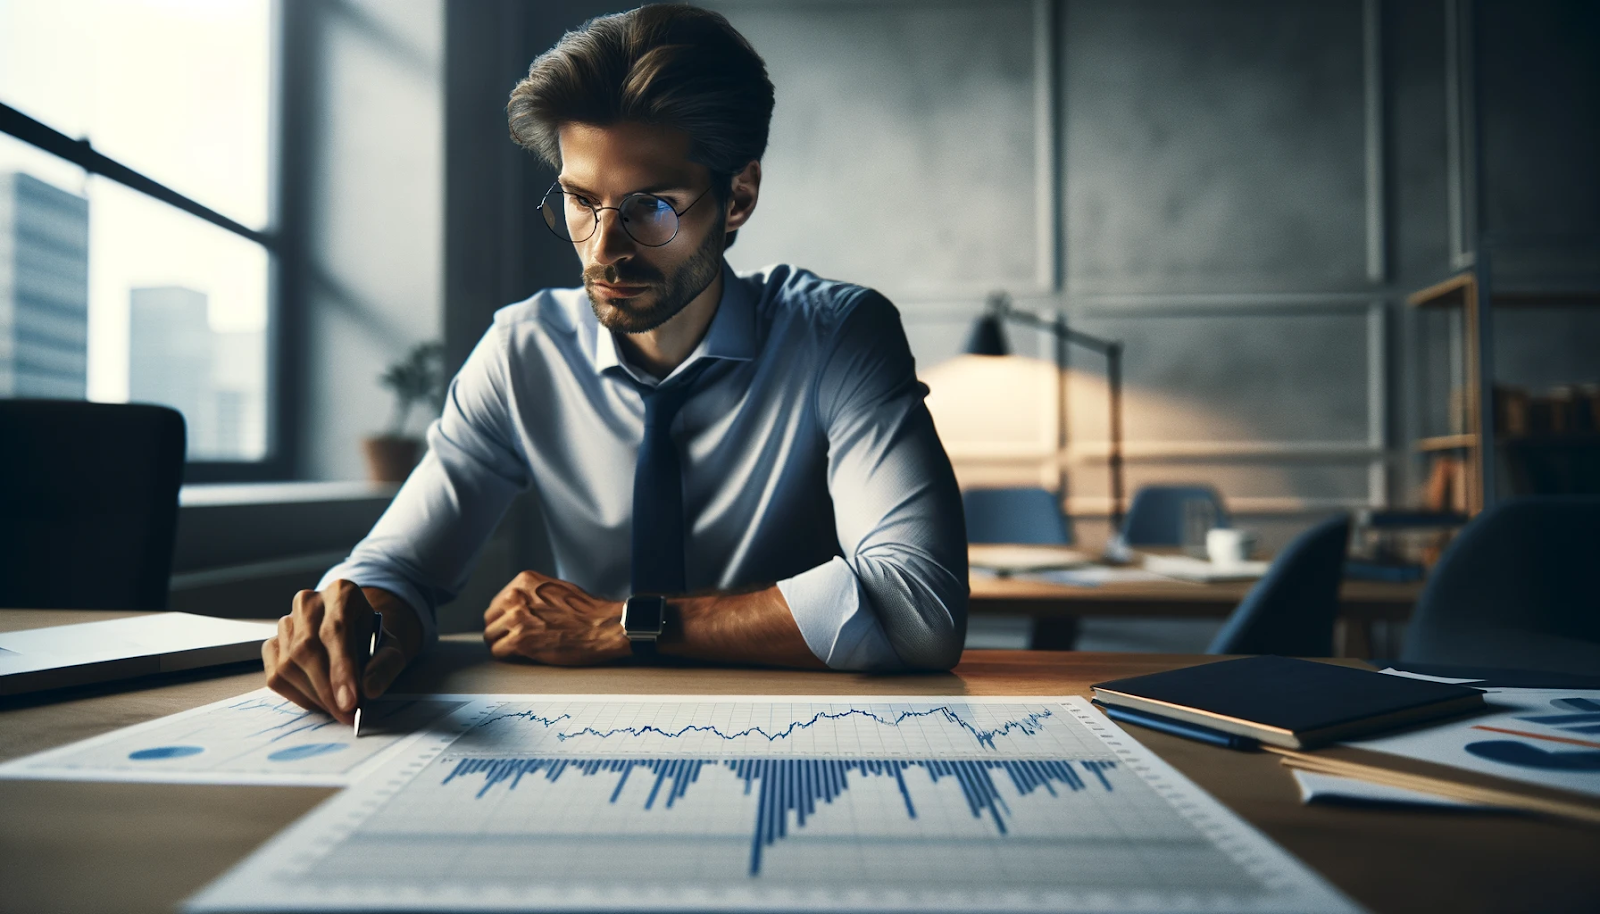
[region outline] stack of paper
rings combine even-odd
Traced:
[[[1062,546],[1023,544],[973,544],[969,547],[969,566],[986,569],[1005,574],[1022,573],[1056,569],[1076,568],[1090,563],[1089,558],[1081,552]]]
[[[1600,690],[1488,689],[1489,713],[1418,730],[1311,751],[1281,750],[1285,765],[1300,771],[1356,779],[1383,787],[1404,789],[1472,804],[1505,807],[1600,823]]]
[[[1142,564],[1146,570],[1165,576],[1206,583],[1213,582],[1257,579],[1263,576],[1271,565],[1268,561],[1246,561],[1222,565],[1184,555],[1146,555]]]

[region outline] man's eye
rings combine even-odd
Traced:
[[[580,194],[569,194],[569,198],[575,203],[581,206],[593,208],[594,204],[588,197]]]

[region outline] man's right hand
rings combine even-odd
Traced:
[[[422,640],[421,624],[411,607],[390,592],[375,588],[362,589],[347,580],[337,580],[321,591],[300,591],[294,598],[292,612],[279,620],[277,636],[263,642],[262,653],[267,686],[305,709],[325,711],[342,722],[350,724],[360,696],[375,698],[381,695],[420,649]],[[384,642],[370,659],[358,683],[357,646],[369,638],[373,610],[382,613],[386,632]]]

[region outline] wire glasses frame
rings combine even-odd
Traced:
[[[681,226],[680,219],[710,191],[710,186],[680,211],[673,208],[670,202],[653,194],[637,192],[625,196],[617,206],[596,206],[581,195],[564,191],[557,181],[548,189],[540,204],[541,215],[548,229],[561,240],[576,243],[587,241],[597,229],[602,211],[617,211],[620,226],[636,243],[648,247],[661,247],[673,241]]]

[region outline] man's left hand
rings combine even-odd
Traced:
[[[575,585],[531,571],[521,572],[496,596],[485,613],[485,640],[495,658],[502,660],[521,657],[552,665],[587,665],[629,657],[632,652],[621,624],[623,603],[596,599]]]

